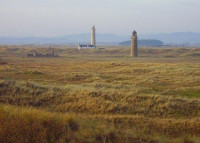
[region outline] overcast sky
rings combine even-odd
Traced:
[[[98,33],[109,33],[121,35],[128,35],[135,29],[141,34],[157,33],[184,32],[200,32],[200,0],[0,0],[0,36],[37,36],[44,37],[61,36],[70,34],[89,33],[92,25],[95,25]]]

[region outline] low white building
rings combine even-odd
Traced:
[[[79,44],[78,47],[79,50],[85,49],[90,48],[88,49],[95,48],[94,45],[85,44],[87,45],[83,44]]]

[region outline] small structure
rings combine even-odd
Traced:
[[[87,45],[81,44],[79,44],[78,47],[79,50],[81,50],[85,48],[95,48],[94,45],[90,45],[86,44]]]
[[[48,54],[47,52],[46,57],[55,57],[54,52],[54,48],[49,47],[50,54],[49,52]]]
[[[35,57],[42,57],[45,56],[41,53],[38,53],[35,49]]]
[[[96,38],[95,29],[96,31],[95,26],[92,27],[91,36],[91,44],[78,44],[78,49],[81,50],[87,48],[96,48]]]
[[[33,57],[35,55],[31,54],[27,54],[27,57]]]
[[[134,30],[132,34],[131,41],[131,51],[130,56],[133,57],[138,57],[138,43],[137,32]]]
[[[58,55],[55,55],[55,53],[54,48],[49,47],[48,52],[46,54],[38,53],[37,50],[33,51],[35,53],[29,53],[28,52],[27,57],[58,57]]]

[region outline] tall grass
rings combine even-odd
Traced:
[[[173,142],[178,143],[185,143],[189,142],[194,143],[199,141],[200,121],[200,81],[199,48],[165,48],[161,49],[151,48],[140,48],[138,58],[129,58],[129,47],[110,47],[105,49],[79,50],[73,48],[57,47],[56,52],[61,56],[58,58],[24,58],[25,55],[35,49],[34,45],[26,49],[27,46],[12,46],[10,47],[0,46],[0,59],[5,63],[0,65],[0,104],[0,142],[7,143],[27,143],[32,142],[51,143],[55,142],[60,143],[67,142],[71,143],[75,142],[84,143],[143,143],[169,143]],[[39,47],[38,51],[42,52],[46,52],[47,48],[43,47]]]
[[[34,108],[21,108],[12,106],[4,105],[0,105],[0,142],[3,143],[69,143],[73,142],[78,143],[123,143],[134,143],[132,142],[141,143],[150,143],[148,142],[158,143],[163,142],[168,143],[172,142],[177,143],[186,143],[184,142],[198,143],[198,138],[197,138],[200,125],[194,121],[187,120],[177,121],[173,119],[170,120],[156,121],[156,119],[152,119],[148,120],[147,118],[134,116],[103,116],[97,115],[93,116],[89,115],[62,114],[33,109]],[[192,132],[194,130],[196,134]]]
[[[78,88],[71,86],[63,86],[57,87],[45,85],[45,86],[31,82],[7,81],[2,80],[0,83],[0,99],[1,103],[22,106],[29,106],[41,108],[46,108],[52,111],[63,112],[87,113],[94,114],[115,114],[138,115],[142,115],[152,117],[199,117],[200,109],[200,100],[192,98],[185,98],[177,96],[162,96],[158,94],[147,94],[143,95],[136,90],[135,93],[126,93],[124,94],[120,92],[118,93],[114,90],[108,88],[103,91],[101,89],[95,91],[95,88],[91,88],[79,86]]]
[[[79,125],[74,119],[69,116],[66,116],[58,114],[42,111],[31,109],[20,109],[8,106],[2,106],[1,104],[0,109],[0,142],[3,143],[36,143],[48,142],[51,143],[59,142],[63,142],[67,140],[67,136],[70,136],[74,134],[79,130]]]

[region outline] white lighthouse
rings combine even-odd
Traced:
[[[93,26],[91,32],[91,40],[90,44],[78,44],[78,49],[80,50],[88,48],[96,48],[96,40],[95,29],[96,31],[95,26]]]

